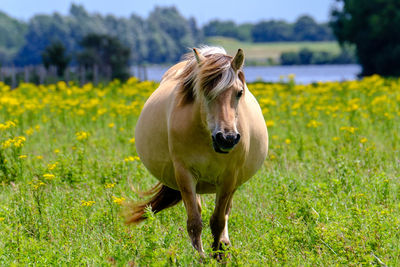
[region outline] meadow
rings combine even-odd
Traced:
[[[299,52],[301,49],[306,48],[314,52],[320,52],[322,51],[334,54],[340,54],[340,45],[335,41],[300,42],[275,42],[261,43],[243,42],[232,38],[222,37],[211,37],[207,40],[211,45],[224,47],[228,54],[235,54],[240,47],[246,52],[246,62],[256,64],[267,64],[269,59],[275,62],[279,62],[280,55],[284,52]]]
[[[61,82],[50,85],[21,84],[15,91],[0,82],[0,265],[61,265],[172,266],[201,265],[197,254],[190,244],[186,231],[186,214],[182,204],[155,215],[148,211],[148,220],[136,226],[125,226],[120,215],[124,202],[141,199],[138,191],[148,189],[157,182],[143,166],[135,151],[134,127],[142,106],[158,84],[131,78],[125,84],[117,81],[102,85],[87,84],[83,86]],[[302,265],[383,265],[400,266],[400,134],[400,79],[384,79],[376,75],[359,81],[318,83],[298,86],[291,77],[282,77],[282,83],[269,84],[258,82],[247,85],[259,101],[269,130],[270,151],[262,169],[236,192],[229,222],[231,242],[229,266]],[[209,228],[209,221],[214,205],[214,195],[204,195],[202,215],[204,224],[203,239],[206,253],[210,255],[212,238]],[[202,264],[216,266],[218,262],[208,257]]]

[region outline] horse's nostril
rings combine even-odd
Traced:
[[[236,144],[240,141],[240,136],[241,138],[240,133],[237,133],[235,141],[235,145]]]

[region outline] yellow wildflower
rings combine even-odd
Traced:
[[[96,203],[95,201],[86,201],[82,200],[81,202],[81,206],[84,206],[89,207]]]
[[[27,136],[29,136],[33,134],[34,132],[33,128],[30,128],[25,131],[25,132]]]
[[[2,124],[0,122],[0,131],[8,129],[12,127],[14,127],[17,125],[12,121],[8,121]]]
[[[40,180],[36,179],[35,180],[31,180],[33,181],[28,183],[31,184],[34,190],[37,190],[41,187],[46,185],[45,183]]]
[[[141,159],[137,156],[127,156],[129,157],[125,157],[124,161],[127,162],[138,161]]]
[[[110,128],[112,128],[116,125],[113,123],[109,123],[108,126]]]
[[[334,137],[333,136],[332,141],[338,141],[339,139],[339,137]]]
[[[22,155],[18,156],[18,158],[23,159],[27,158],[27,155]]]
[[[104,187],[107,189],[109,188],[113,188],[115,185],[115,183],[106,183]]]
[[[119,205],[123,205],[122,204],[125,200],[125,198],[123,197],[119,197],[121,198],[113,196],[112,195],[113,201],[113,202]]]
[[[130,139],[129,142],[133,144],[135,143],[135,138],[134,137]]]
[[[307,127],[312,128],[316,128],[321,125],[322,125],[322,123],[315,120],[311,120],[307,125]]]
[[[291,140],[289,139],[285,139],[285,143],[289,145],[290,143],[291,145]]]
[[[48,180],[54,179],[56,177],[54,176],[56,175],[47,173],[43,175],[44,178]]]
[[[78,132],[76,134],[76,138],[79,142],[80,141],[87,139],[89,137],[89,133],[82,131]]]
[[[61,152],[60,151],[59,149],[55,149],[54,152],[55,153],[57,154]]]
[[[267,122],[266,120],[266,125],[267,127],[271,127],[275,125],[275,124],[273,120],[268,120]]]
[[[52,164],[48,164],[47,166],[48,170],[52,170],[55,169],[58,164],[58,162],[56,162]]]
[[[368,139],[364,137],[364,138],[361,139],[360,142],[361,143],[363,144],[367,142],[368,140]]]

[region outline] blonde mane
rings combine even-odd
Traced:
[[[181,73],[180,73],[175,77],[181,81],[179,91],[182,97],[181,104],[191,103],[198,97],[202,95],[211,100],[215,98],[226,89],[232,86],[237,76],[231,65],[232,57],[227,55],[225,49],[218,47],[212,47],[204,46],[198,49],[199,54],[203,56],[203,60],[199,63],[197,61],[193,52],[189,53],[184,56],[184,60],[187,62]]]

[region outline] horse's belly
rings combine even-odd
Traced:
[[[166,115],[168,108],[169,98],[171,94],[171,89],[159,88],[153,94],[147,101],[139,117],[135,130],[135,140],[137,153],[145,167],[150,171],[150,173],[164,184],[172,188],[177,189],[174,172],[173,164],[170,156],[168,144],[167,115]]]

